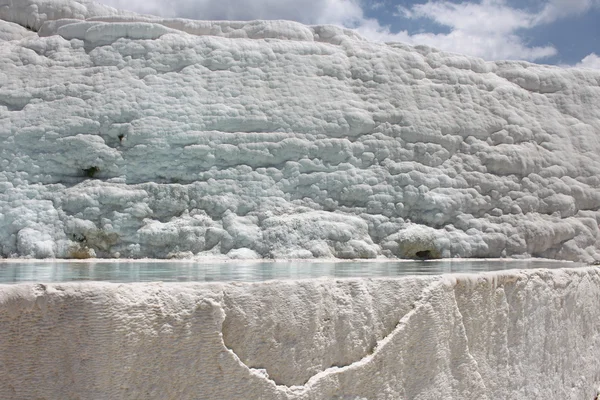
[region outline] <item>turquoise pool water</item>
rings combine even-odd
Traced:
[[[327,277],[345,278],[350,277],[391,277],[411,275],[434,275],[452,273],[478,272],[517,269],[577,267],[583,264],[542,260],[463,260],[459,260],[362,262],[358,261],[335,262],[329,261],[243,262],[222,262],[208,263],[173,261],[131,262],[109,261],[64,262],[32,261],[0,261],[0,283],[7,284],[30,282],[108,281],[113,282],[150,282],[154,281],[177,282],[262,281],[276,279],[303,279]]]

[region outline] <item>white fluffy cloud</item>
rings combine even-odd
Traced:
[[[600,56],[599,56],[594,53],[589,54],[589,55],[582,59],[582,61],[576,65],[576,67],[589,68],[596,69],[600,69]]]
[[[536,23],[550,23],[554,21],[568,16],[581,14],[589,10],[593,7],[600,7],[600,0],[550,0],[545,5],[541,11],[536,17]]]
[[[376,1],[358,0],[247,0],[241,6],[238,0],[99,0],[104,3],[119,8],[171,17],[202,19],[250,20],[255,19],[287,19],[309,24],[333,24],[353,28],[369,39],[381,41],[397,41],[413,44],[423,44],[449,51],[481,57],[488,60],[509,59],[539,60],[556,55],[558,51],[552,45],[542,46],[530,46],[519,36],[518,31],[549,23],[561,18],[582,13],[600,5],[600,0],[543,0],[537,12],[513,8],[504,0],[488,0],[455,2],[448,0],[429,0],[425,3],[415,4],[410,7],[398,7],[398,11],[406,18],[417,19],[427,19],[449,28],[450,32],[445,34],[421,33],[411,35],[406,31],[392,32],[388,26],[383,26],[375,19],[365,17],[364,8],[381,8],[384,3]]]
[[[520,28],[528,28],[532,26],[533,16],[524,11],[510,8],[501,0],[482,0],[481,4],[469,2],[457,3],[446,1],[432,1],[422,4],[417,4],[410,8],[399,7],[400,11],[408,18],[429,18],[442,25],[447,26],[459,31],[479,34],[500,33],[509,33]]]
[[[533,61],[556,55],[557,51],[553,46],[531,47],[518,35],[518,31],[553,22],[561,18],[580,14],[600,5],[600,0],[548,0],[535,12],[514,8],[508,5],[506,0],[482,0],[478,3],[465,1],[458,3],[447,0],[430,0],[426,3],[414,5],[410,8],[398,7],[399,12],[408,18],[425,18],[450,28],[450,33],[437,35],[427,33],[410,36],[409,40],[414,43],[426,44],[446,50],[478,56],[487,59],[523,59]]]

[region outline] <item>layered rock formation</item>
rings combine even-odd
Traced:
[[[329,26],[306,26],[288,21],[214,22],[139,16],[82,0],[0,0],[0,255],[4,257],[200,257],[263,258],[483,257],[530,256],[588,261],[599,260],[600,184],[600,71],[558,68],[519,62],[490,62],[424,47],[368,42],[351,31]]]

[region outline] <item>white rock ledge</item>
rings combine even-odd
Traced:
[[[600,380],[600,269],[592,267],[557,270],[517,270],[491,273],[386,279],[325,279],[294,281],[275,281],[253,284],[133,284],[87,283],[0,285],[0,399],[433,399],[593,399]]]

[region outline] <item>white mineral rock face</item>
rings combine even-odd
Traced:
[[[305,399],[440,400],[553,399],[570,400],[593,399],[600,382],[600,335],[597,328],[600,315],[600,269],[590,267],[577,269],[513,271],[486,274],[390,279],[332,279],[297,281],[275,281],[257,284],[138,284],[85,283],[0,285],[0,397],[4,400],[39,399],[167,399],[190,400]]]
[[[530,256],[587,261],[600,260],[600,71],[542,66],[521,62],[490,62],[422,47],[368,42],[349,30],[328,26],[307,26],[287,21],[211,22],[140,16],[81,0],[0,0],[0,257],[196,257],[339,258]]]

